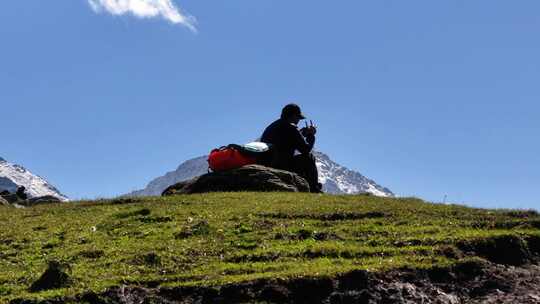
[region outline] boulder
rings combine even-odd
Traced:
[[[309,184],[304,178],[294,173],[258,165],[248,165],[236,169],[220,172],[214,172],[203,175],[190,180],[178,183],[167,188],[161,195],[166,196],[180,194],[204,193],[209,192],[228,192],[251,191],[267,192],[270,191],[293,192],[309,192]]]
[[[0,206],[11,206],[11,204],[1,196],[0,197]]]
[[[28,199],[27,201],[27,205],[33,206],[34,205],[40,204],[55,203],[61,203],[61,200],[54,196],[48,195],[46,196],[36,197]]]
[[[10,204],[18,203],[21,202],[20,198],[15,194],[6,194],[1,196],[3,200],[7,201]]]
[[[32,284],[29,289],[32,292],[36,292],[67,287],[72,283],[72,280],[67,272],[70,268],[70,266],[56,261],[50,261],[45,271],[38,280],[33,283]]]

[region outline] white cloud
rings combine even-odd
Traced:
[[[97,13],[105,11],[114,15],[118,15],[131,14],[137,17],[144,18],[160,17],[165,19],[174,24],[182,24],[195,32],[195,18],[192,16],[184,14],[171,0],[87,0],[92,9]]]

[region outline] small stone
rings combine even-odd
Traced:
[[[40,278],[31,285],[29,289],[32,292],[37,292],[41,291],[46,290],[56,289],[69,286],[71,283],[71,279],[65,270],[69,268],[69,265],[62,264],[56,261],[50,261],[47,268]]]

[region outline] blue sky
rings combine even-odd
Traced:
[[[540,85],[539,1],[337,1],[231,1],[175,0],[169,8],[165,0],[156,1],[152,7],[113,7],[113,0],[75,0],[67,1],[7,1],[0,12],[0,93],[2,141],[0,155],[45,177],[72,198],[109,197],[143,187],[151,179],[177,167],[184,160],[207,153],[210,149],[227,143],[244,143],[258,136],[288,101],[296,101],[319,126],[317,149],[329,154],[334,160],[364,174],[401,195],[412,195],[435,201],[443,200],[485,207],[540,208],[538,189],[540,182]]]

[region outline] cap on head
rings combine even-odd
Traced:
[[[292,103],[287,105],[282,109],[282,111],[281,118],[284,119],[293,117],[297,117],[300,119],[305,119],[305,116],[302,114],[301,109],[297,104]]]

